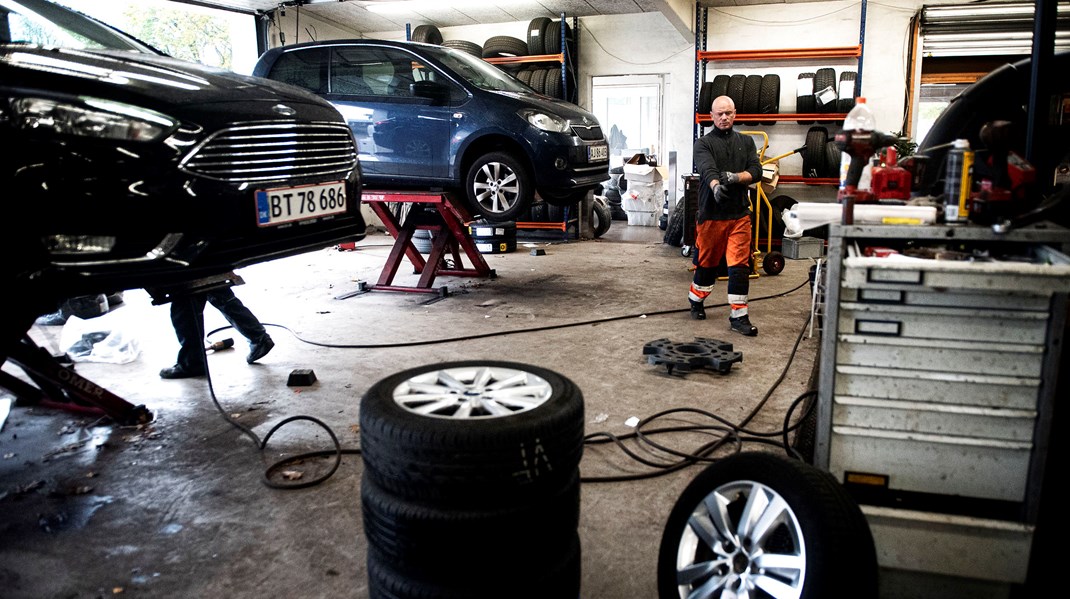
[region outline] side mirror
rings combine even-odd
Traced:
[[[450,94],[447,86],[438,82],[428,81],[420,81],[410,84],[410,90],[413,97],[425,98],[430,100],[432,105],[443,105],[448,102]]]

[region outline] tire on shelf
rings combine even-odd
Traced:
[[[825,67],[816,70],[814,79],[815,101],[817,112],[822,113],[832,113],[836,111],[838,101],[834,100],[823,104],[816,99],[816,94],[827,88],[831,88],[834,92],[837,88],[836,72],[834,68]]]
[[[544,94],[553,98],[563,99],[563,93],[561,75],[561,69],[557,67],[550,67],[545,69],[543,92]]]
[[[527,28],[527,42],[529,55],[541,55],[548,54],[545,42],[547,28],[553,20],[547,17],[538,17],[531,20]]]
[[[839,178],[841,165],[842,152],[836,144],[835,140],[830,138],[826,143],[825,162],[825,167],[823,177],[835,178]]]
[[[483,45],[482,54],[482,58],[519,57],[528,55],[528,45],[526,41],[515,37],[503,35],[489,37]]]
[[[716,75],[712,81],[711,104],[713,99],[723,95],[727,95],[727,90],[730,77],[729,75],[722,74],[720,75]]]
[[[857,72],[853,71],[844,71],[840,73],[839,81],[837,107],[836,112],[843,113],[849,112],[855,106],[855,84],[857,76]]]
[[[488,221],[501,222],[513,220],[531,206],[535,193],[533,178],[523,163],[512,154],[507,152],[491,152],[477,157],[468,168],[465,180],[465,197],[474,217],[481,216]]]
[[[767,74],[762,77],[760,89],[758,111],[761,114],[779,114],[780,89],[781,83],[779,75],[773,74]],[[774,125],[777,121],[762,121],[761,125]]]
[[[878,595],[878,567],[873,537],[859,506],[832,475],[805,463],[768,452],[745,452],[721,459],[700,472],[682,492],[667,520],[660,543],[657,567],[658,596],[662,599],[677,599],[704,585],[701,597],[715,597],[733,591],[734,595],[756,596],[764,593],[755,585],[780,589],[776,595],[813,599],[836,596],[847,588],[855,599],[875,599]]]
[[[743,99],[746,82],[746,76],[741,74],[735,74],[730,76],[729,82],[726,89],[726,95],[732,99],[736,107],[738,112],[743,104]]]
[[[583,453],[584,407],[582,392],[569,378],[550,370],[529,364],[501,361],[460,361],[426,365],[401,371],[378,381],[365,392],[360,403],[360,443],[365,471],[379,487],[400,498],[475,509],[500,504],[503,500],[534,501],[555,493],[572,477]]]
[[[814,84],[815,73],[800,73],[798,77],[796,105],[796,113],[802,113],[811,114],[817,112],[816,107],[816,100],[814,96],[815,89]],[[811,120],[800,120],[796,123],[807,125],[815,123]]]
[[[554,19],[547,26],[545,34],[544,43],[545,54],[557,54],[562,53],[561,38],[561,29],[562,21]],[[565,42],[570,55],[574,52],[574,41],[572,29],[567,22],[564,23],[565,37]]]
[[[526,85],[530,85],[533,70],[529,68],[523,68],[517,75],[517,79]]]
[[[442,45],[443,39],[442,34],[436,26],[428,24],[423,24],[414,28],[411,33],[411,41],[420,42],[438,45]]]
[[[548,222],[548,205],[542,201],[533,202],[531,209],[531,222]]]
[[[464,40],[444,40],[441,44],[442,46],[463,51],[478,58],[482,58],[482,46],[476,43]]]
[[[540,94],[544,94],[546,76],[547,72],[545,68],[532,68],[529,85],[534,91]]]
[[[742,106],[737,105],[737,112],[741,112],[747,114],[756,114],[759,112],[760,94],[763,77],[760,75],[753,74],[745,76]],[[744,124],[756,124],[758,121],[743,121]]]
[[[714,83],[710,82],[703,82],[700,88],[698,99],[697,112],[701,114],[709,114],[712,109],[712,103],[715,97],[713,94]]]
[[[803,177],[810,178],[819,178],[826,172],[826,147],[829,137],[827,128],[820,126],[813,126],[807,131],[805,145],[803,151]]]

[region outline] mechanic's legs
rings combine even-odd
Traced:
[[[274,343],[264,326],[251,311],[235,295],[230,287],[208,292],[207,299],[224,317],[235,329],[249,341],[250,347],[250,352],[247,357],[247,362],[252,363],[264,356],[274,347]]]
[[[185,378],[205,375],[206,371],[203,337],[204,331],[203,312],[207,297],[202,293],[178,296],[172,300],[170,312],[172,322],[180,347],[175,365],[160,371],[161,378]]]
[[[749,286],[752,231],[750,218],[746,217],[733,222],[731,229],[728,233],[729,239],[726,254],[728,269],[727,299],[731,307],[729,321],[731,330],[747,336],[757,336],[758,329],[749,322],[748,302]]]
[[[717,267],[724,255],[727,242],[725,234],[725,226],[730,223],[726,221],[704,221],[696,225],[695,256],[694,262],[696,267],[692,282],[689,289],[688,297],[691,308],[690,314],[692,319],[701,320],[706,318],[704,307],[704,301],[712,291],[717,278]]]

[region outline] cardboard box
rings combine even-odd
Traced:
[[[623,166],[625,178],[630,182],[644,182],[649,183],[661,181],[665,179],[667,175],[664,171],[664,167],[652,166],[648,164],[626,164]]]

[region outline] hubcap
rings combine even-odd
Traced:
[[[806,551],[800,522],[790,506],[776,491],[760,483],[749,481],[736,481],[720,486],[712,492],[694,509],[681,538],[677,554],[677,580],[681,599],[706,599],[737,596],[754,596],[758,589],[774,599],[799,599],[804,585],[806,569]]]
[[[508,416],[537,408],[549,400],[552,394],[552,388],[549,382],[534,374],[515,369],[481,366],[473,366],[436,370],[413,377],[398,385],[393,392],[394,401],[406,411],[425,416],[454,419],[482,419]]]
[[[476,202],[483,211],[495,214],[504,212],[514,205],[520,194],[520,185],[516,173],[505,164],[497,162],[491,162],[482,166],[477,173],[473,182],[473,190]]]

